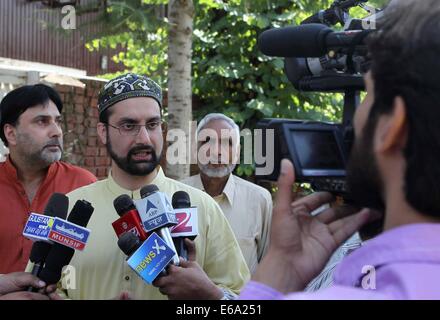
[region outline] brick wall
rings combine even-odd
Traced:
[[[98,120],[97,98],[99,90],[103,86],[103,82],[89,80],[83,81],[86,85],[85,88],[71,87],[73,86],[58,85],[54,88],[60,93],[64,106],[63,112],[64,122],[64,154],[63,159],[68,162],[84,168],[88,170],[101,179],[106,177],[111,163],[105,147],[99,140],[97,136],[96,127]]]
[[[93,173],[99,179],[106,178],[111,164],[111,160],[107,152],[106,148],[101,142],[97,135],[96,126],[99,120],[97,105],[97,99],[99,91],[105,82],[86,80],[88,81],[80,80],[86,84],[85,88],[81,88],[63,85],[58,85],[54,87],[60,94],[64,106],[63,110],[64,124],[63,130],[64,134],[64,151],[63,160],[86,169]],[[165,143],[166,131],[163,133],[164,139],[164,144],[161,163],[162,169],[166,169],[166,156],[167,143]],[[164,106],[167,101],[165,92],[164,99]]]

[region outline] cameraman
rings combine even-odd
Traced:
[[[329,209],[314,218],[309,212],[332,200],[332,196],[327,193],[316,193],[292,203],[291,189],[296,177],[292,165],[288,160],[283,160],[273,215],[271,238],[268,252],[250,282],[242,291],[241,299],[440,299],[440,156],[440,2],[436,0],[400,0],[387,8],[380,30],[369,37],[368,46],[371,57],[371,69],[365,76],[367,96],[357,110],[354,118],[355,142],[347,171],[347,181],[354,200],[364,207],[381,210],[382,215],[366,209],[355,214]],[[382,223],[383,233],[371,240],[344,259],[335,272],[333,286],[316,293],[295,293],[304,289],[306,284],[319,273],[333,252],[341,243],[362,226],[367,226],[373,221]]]

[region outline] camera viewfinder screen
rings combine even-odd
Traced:
[[[330,131],[293,131],[292,129],[291,133],[297,152],[297,156],[303,170],[313,169],[316,170],[341,170],[345,169],[343,159],[341,158],[335,135]]]

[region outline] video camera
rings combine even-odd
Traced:
[[[257,128],[263,130],[263,136],[270,130],[274,130],[274,169],[272,173],[259,174],[259,168],[265,167],[266,163],[256,164],[256,174],[258,179],[276,181],[280,172],[280,160],[288,157],[294,164],[297,182],[309,182],[315,191],[327,191],[337,194],[344,195],[346,191],[345,179],[347,162],[354,136],[352,121],[355,109],[359,103],[360,91],[364,90],[363,74],[370,67],[365,39],[375,28],[377,19],[381,16],[382,12],[366,5],[367,0],[337,0],[327,9],[321,11],[306,19],[299,25],[267,30],[260,35],[258,41],[259,50],[267,56],[284,57],[284,70],[289,80],[297,90],[319,92],[344,92],[344,110],[342,123],[328,123],[312,121],[281,119],[264,119],[257,124]],[[352,19],[349,14],[349,9],[358,5],[370,14],[362,19]],[[343,24],[343,31],[337,32],[329,27],[338,23]],[[262,152],[267,153],[266,139],[263,138]]]

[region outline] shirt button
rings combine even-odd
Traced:
[[[128,281],[130,280],[130,277],[129,276],[125,276],[125,280]]]

